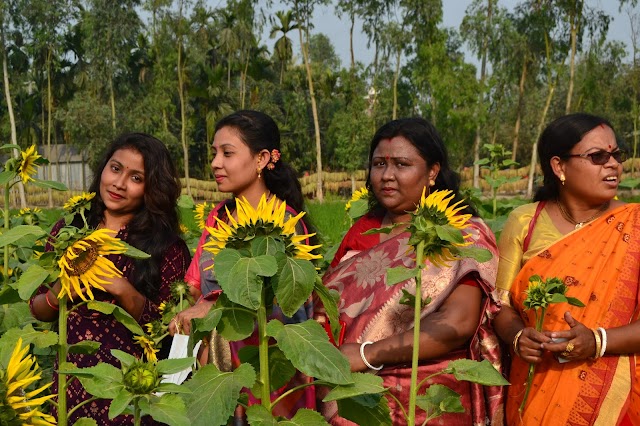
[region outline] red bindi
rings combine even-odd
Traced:
[[[388,155],[386,155],[385,158],[386,161],[389,161],[390,160],[390,156]]]

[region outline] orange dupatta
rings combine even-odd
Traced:
[[[587,307],[581,308],[563,304],[552,304],[547,310],[544,322],[544,330],[566,330],[568,327],[562,316],[568,310],[574,318],[590,328],[610,328],[628,324],[638,318],[638,284],[640,276],[640,204],[627,204],[612,211],[581,229],[567,235],[529,260],[517,276],[510,290],[513,307],[518,311],[527,326],[535,326],[534,313],[522,310],[530,276],[538,274],[543,278],[559,277],[569,286],[568,295],[580,299]],[[519,424],[616,425],[628,411],[632,418],[638,414],[640,389],[634,354],[605,356],[595,361],[571,362],[561,364],[548,353],[546,359],[536,367],[533,385],[521,419],[518,409],[524,395],[524,386],[528,372],[528,364],[517,357],[513,358],[507,402],[507,424]]]

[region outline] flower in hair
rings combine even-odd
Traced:
[[[267,167],[268,170],[273,170],[275,167],[275,163],[279,161],[281,154],[279,150],[275,149],[273,149],[270,154],[270,160],[266,167]]]

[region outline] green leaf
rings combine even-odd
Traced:
[[[26,271],[22,274],[13,287],[17,289],[22,300],[29,300],[39,287],[46,280],[49,275],[49,271],[46,270],[38,265],[30,265]]]
[[[42,188],[49,188],[60,191],[67,191],[68,189],[66,185],[60,182],[54,181],[42,180],[36,179],[30,183],[34,184],[32,185]]]
[[[192,197],[188,195],[182,195],[178,198],[177,202],[177,206],[180,208],[188,209],[190,210],[192,209],[196,206]]]
[[[85,340],[80,342],[79,342],[69,346],[68,351],[71,354],[86,354],[90,355],[95,354],[100,347],[102,343],[94,341]]]
[[[124,244],[126,248],[126,252],[124,254],[129,257],[136,259],[148,259],[152,256],[145,252],[134,247],[123,241],[122,241]]]
[[[464,240],[462,233],[459,229],[453,226],[449,225],[437,225],[433,228],[435,228],[437,234],[440,239],[451,243],[462,244]]]
[[[548,299],[547,298],[548,303],[566,303],[568,302],[568,298],[564,295],[559,293],[552,293]]]
[[[362,396],[338,400],[338,412],[340,416],[352,421],[359,425],[377,425],[381,426],[392,425],[390,415],[387,398],[381,396],[376,405],[371,406],[371,395]]]
[[[74,424],[74,426],[97,426],[96,420],[88,418],[84,417],[80,417]]]
[[[214,271],[220,285],[224,289],[229,281],[228,277],[232,269],[242,257],[242,256],[237,250],[226,248],[222,250],[215,256]],[[229,283],[230,287],[234,283]]]
[[[66,374],[70,374],[78,378],[78,379],[89,393],[99,398],[108,399],[114,399],[124,388],[122,382],[122,374],[121,370],[107,363],[100,363],[93,367],[83,368],[76,368],[72,363],[66,363],[60,366],[60,371]]]
[[[468,246],[470,247],[458,247],[458,256],[464,258],[471,258],[475,260],[480,263],[486,262],[492,259],[493,255],[489,250],[483,248]]]
[[[283,426],[314,426],[329,425],[321,414],[315,411],[308,409],[301,409],[296,412],[295,416],[291,419],[278,422],[278,425]]]
[[[410,269],[403,266],[399,266],[401,267],[396,267],[387,269],[386,282],[388,286],[394,285],[412,278],[415,278],[417,273],[421,270],[418,267]]]
[[[22,345],[33,344],[38,348],[45,348],[53,346],[58,343],[58,334],[50,331],[38,331],[34,330],[32,324],[28,324],[22,328],[11,328],[0,334],[0,366],[4,366],[8,365],[11,354],[19,338],[22,338]],[[13,310],[18,315],[23,318],[28,314],[28,306],[23,302],[19,302],[25,305],[26,312],[16,308],[17,305],[11,305],[6,307],[7,311]],[[0,305],[0,318],[2,317],[3,307]]]
[[[274,275],[277,271],[277,264],[274,256],[259,256],[254,258],[241,257],[231,269],[226,280],[219,280],[219,284],[229,299],[234,302],[251,309],[256,310],[259,308],[261,302],[263,282],[263,277],[269,277]]]
[[[284,243],[279,239],[277,239],[271,236],[259,236],[251,241],[251,253],[253,257],[264,255],[269,255],[273,256],[279,252],[283,253],[285,249]]]
[[[89,301],[87,305],[88,309],[95,310],[107,315],[112,315],[129,330],[136,335],[143,335],[145,334],[138,322],[124,309],[114,304],[103,302],[92,300],[94,301]]]
[[[171,374],[179,372],[191,367],[195,363],[195,358],[191,357],[186,358],[165,359],[158,361],[156,366],[159,374]]]
[[[173,426],[190,426],[191,422],[187,415],[185,403],[178,395],[169,394],[165,394],[158,398],[154,396],[149,402],[145,399],[140,399],[140,407],[143,413],[151,415],[154,420]]]
[[[27,235],[33,235],[37,237],[41,237],[47,234],[41,227],[30,225],[19,225],[15,227],[8,230],[0,235],[0,247],[13,244],[14,243],[21,238]]]
[[[13,304],[19,302],[23,300],[17,290],[10,286],[1,286],[0,291],[0,305],[5,305]]]
[[[284,325],[280,321],[272,320],[267,324],[267,334],[275,338],[279,347],[296,368],[308,376],[336,384],[352,384],[349,361],[338,349],[329,342],[327,334],[320,324],[314,320],[308,320],[301,323]]]
[[[480,165],[480,166],[488,164],[490,162],[489,158],[483,158],[474,162],[475,165]]]
[[[132,401],[134,397],[130,392],[123,388],[118,393],[112,400],[110,404],[108,413],[109,419],[113,419],[117,416],[123,413]]]
[[[425,411],[429,417],[433,418],[438,417],[446,413],[461,413],[466,411],[461,403],[461,396],[457,393],[444,385],[438,384],[433,384],[427,389],[426,394],[417,395],[416,401],[416,405]]]
[[[220,334],[226,339],[230,341],[236,341],[244,339],[248,337],[253,333],[255,326],[255,314],[242,306],[229,301],[224,294],[220,295],[215,307],[219,306],[223,309],[217,311],[222,313],[217,329]]]
[[[368,199],[359,199],[351,202],[350,208],[348,214],[351,219],[357,219],[364,215],[368,212],[369,206]]]
[[[317,274],[314,266],[309,260],[295,259],[291,258],[282,253],[278,253],[277,258],[279,272],[272,280],[277,301],[279,306],[284,314],[291,318],[309,298],[312,292]]]
[[[334,388],[327,394],[322,402],[333,401],[368,394],[380,394],[386,391],[383,385],[383,379],[380,377],[372,374],[364,373],[352,373],[352,377],[353,383],[349,385],[341,385]]]
[[[279,423],[267,409],[261,405],[256,404],[248,408],[246,412],[247,418],[248,423],[252,426],[277,426]]]
[[[159,394],[162,393],[188,394],[192,391],[183,385],[178,385],[174,383],[162,383],[158,385],[155,391]]]
[[[221,310],[212,309],[202,318],[196,318],[192,319],[192,330],[190,334],[188,346],[189,350],[192,351],[194,346],[197,342],[210,335],[211,330],[215,329],[219,322],[222,315]],[[220,297],[224,295],[222,293]]]
[[[193,392],[185,397],[187,413],[192,425],[197,426],[225,425],[228,419],[235,410],[240,392],[242,388],[251,388],[256,380],[256,373],[249,364],[242,364],[232,372],[221,372],[211,363],[201,368],[184,384]]]
[[[123,367],[130,367],[136,360],[136,358],[132,355],[126,352],[119,350],[115,349],[111,349],[111,353],[114,357],[120,361]]]
[[[489,361],[485,360],[480,362],[467,359],[459,359],[450,362],[444,371],[453,375],[458,380],[468,381],[480,384],[486,386],[500,386],[509,385],[509,383],[493,366]]]
[[[573,306],[581,307],[585,307],[586,305],[578,299],[573,297],[566,297],[568,303]]]
[[[19,145],[15,144],[4,144],[0,146],[0,150],[8,150],[15,149],[19,151],[23,150],[22,149]]]
[[[269,346],[268,351],[270,386],[270,391],[272,392],[279,389],[288,383],[295,374],[297,370],[277,346]],[[259,352],[258,347],[249,345],[240,349],[238,355],[241,362],[251,364],[255,371],[260,371]]]
[[[5,170],[1,172],[0,173],[0,185],[3,186],[10,182],[16,178],[17,174],[15,171],[11,171]]]
[[[337,343],[341,329],[339,321],[339,315],[336,298],[334,298],[329,290],[324,285],[319,277],[316,277],[314,288],[316,294],[319,298],[324,308],[325,313],[330,323],[332,335]]]

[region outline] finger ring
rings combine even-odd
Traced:
[[[564,351],[560,354],[565,357],[569,355],[572,351],[574,348],[574,344],[570,342],[566,345],[566,346]]]

